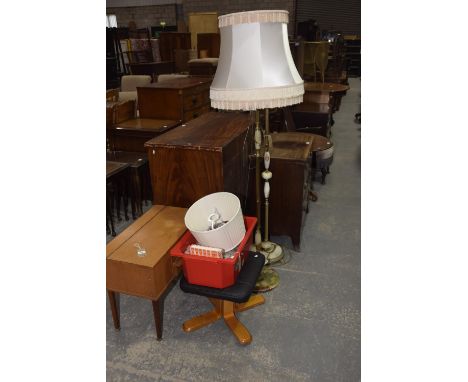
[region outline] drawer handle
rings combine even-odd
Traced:
[[[193,97],[192,100],[193,105],[194,105],[198,102],[197,101],[196,97]]]

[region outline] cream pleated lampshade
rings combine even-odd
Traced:
[[[217,70],[210,88],[211,107],[226,110],[254,110],[268,108],[283,107],[303,102],[304,84],[297,70],[291,55],[287,34],[288,12],[281,10],[260,10],[223,15],[219,17],[219,22],[221,42],[220,53]]]

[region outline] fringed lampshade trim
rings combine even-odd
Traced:
[[[234,13],[223,15],[218,17],[219,21],[219,28],[226,27],[232,25],[250,23],[264,23],[273,22],[288,23],[288,18],[289,12],[284,10],[260,10],[256,11],[252,11]]]

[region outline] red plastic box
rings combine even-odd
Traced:
[[[245,216],[244,221],[246,228],[246,233],[233,258],[227,259],[221,259],[185,254],[184,252],[187,246],[193,244],[197,244],[195,239],[189,230],[186,232],[175,246],[170,251],[170,256],[181,257],[183,260],[183,272],[186,279],[189,283],[193,284],[218,288],[225,288],[231,286],[235,283],[240,270],[248,254],[249,249],[253,241],[253,232],[257,222],[257,218]]]

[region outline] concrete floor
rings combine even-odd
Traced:
[[[264,295],[267,303],[252,310],[240,313],[239,317],[253,335],[253,342],[246,347],[240,346],[222,321],[192,333],[184,333],[181,327],[184,320],[208,310],[212,307],[206,298],[183,293],[176,284],[165,300],[163,341],[157,342],[151,305],[148,301],[128,296],[121,296],[121,332],[114,331],[109,306],[107,310],[107,377],[109,381],[282,381],[355,382],[360,379],[360,126],[353,122],[354,114],[359,111],[360,80],[350,79],[351,88],[342,100],[340,111],[334,115],[335,123],[332,129],[332,139],[335,145],[335,156],[326,185],[320,185],[318,176],[314,186],[320,198],[316,203],[311,203],[303,233],[301,253],[294,252],[289,237],[272,237],[286,247],[291,257],[287,264],[276,267],[281,277],[280,287]]]

